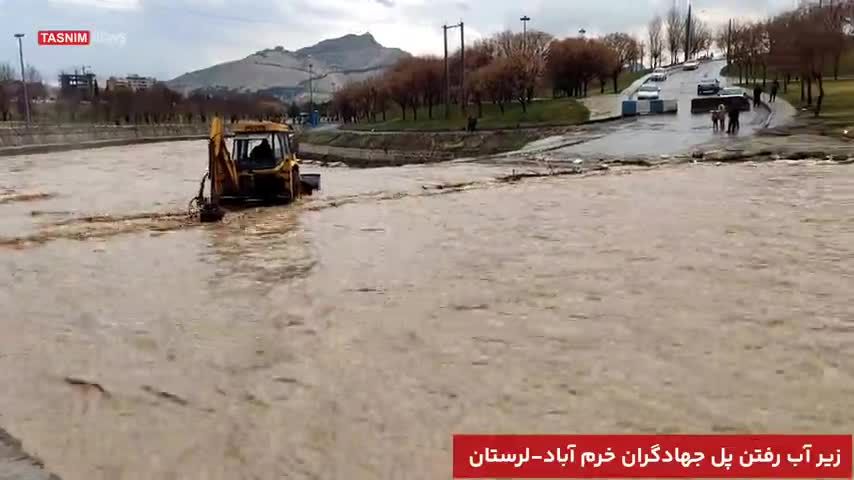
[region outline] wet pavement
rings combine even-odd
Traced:
[[[0,424],[65,480],[295,478],[449,478],[452,433],[775,432],[845,433],[854,420],[849,400],[854,392],[854,305],[849,290],[854,269],[854,166],[778,162],[726,166],[692,165],[620,170],[584,177],[538,178],[515,183],[489,181],[512,167],[467,162],[381,169],[322,168],[324,192],[300,205],[235,212],[223,224],[199,226],[180,218],[203,173],[205,142],[174,143],[8,158],[0,175],[2,237],[34,236],[44,242],[0,245],[0,319],[6,333],[0,337]],[[144,213],[173,214],[174,226]],[[77,236],[55,235],[73,225]]]
[[[678,100],[678,113],[674,114],[652,115],[644,116],[608,127],[603,127],[596,137],[589,141],[554,151],[552,156],[600,156],[604,157],[643,154],[647,155],[676,154],[690,151],[693,147],[713,141],[725,145],[736,140],[723,133],[714,133],[709,115],[691,114],[691,100],[697,96],[697,84],[705,77],[720,78],[722,85],[728,85],[728,79],[718,75],[725,65],[724,61],[701,63],[698,70],[690,71],[674,70],[665,82],[660,82],[662,100]],[[767,111],[759,110],[742,113],[741,121],[742,127],[738,137],[750,136],[759,128],[767,117]],[[793,112],[785,111],[776,120],[782,124],[791,116]]]

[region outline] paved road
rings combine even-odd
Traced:
[[[698,70],[692,71],[677,70],[670,75],[667,81],[660,84],[662,88],[662,99],[677,99],[679,103],[677,114],[644,116],[632,121],[621,123],[604,132],[601,137],[590,141],[555,151],[555,155],[594,155],[613,156],[639,154],[655,155],[680,153],[689,150],[693,147],[724,136],[723,134],[713,132],[709,115],[693,115],[690,111],[691,100],[696,97],[696,88],[699,81],[705,77],[717,77],[725,64],[722,60],[702,64]],[[739,136],[751,135],[768,115],[765,111],[756,112],[752,111],[742,114],[742,128]],[[721,77],[721,82],[725,84],[727,80]]]

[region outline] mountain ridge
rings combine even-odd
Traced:
[[[311,70],[312,89],[318,102],[329,97],[336,89],[350,82],[364,79],[382,72],[400,59],[411,55],[399,48],[389,48],[382,45],[368,32],[360,35],[350,34],[335,38],[323,40],[316,44],[293,51],[288,50],[281,46],[260,50],[241,59],[221,63],[205,68],[186,73],[166,82],[169,87],[184,93],[200,90],[221,90],[270,93],[288,101],[298,99],[308,94],[309,74]]]

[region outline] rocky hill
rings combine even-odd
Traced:
[[[410,55],[402,50],[394,48],[387,48],[378,43],[370,33],[360,35],[351,35],[322,41],[318,44],[295,51],[290,51],[280,47],[260,51],[240,60],[220,64],[207,68],[187,73],[167,82],[171,88],[186,93],[200,89],[224,89],[248,92],[268,92],[285,99],[300,98],[308,93],[309,65],[312,66],[313,89],[317,100],[328,97],[334,90],[352,81],[361,80],[381,72],[401,58]]]

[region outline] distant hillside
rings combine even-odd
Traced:
[[[328,98],[332,91],[352,81],[361,80],[381,72],[401,58],[409,56],[407,52],[394,48],[387,48],[378,43],[370,33],[360,35],[350,35],[322,41],[315,45],[292,52],[280,47],[259,51],[241,60],[223,63],[185,74],[167,82],[171,88],[185,93],[200,89],[223,89],[254,92],[258,91],[271,93],[284,99],[300,98],[308,93],[309,67],[311,63],[314,81],[313,89],[317,100]]]

